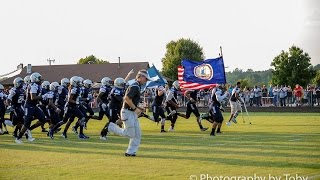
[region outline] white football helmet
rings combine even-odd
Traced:
[[[89,88],[91,88],[92,84],[93,84],[91,80],[87,79],[83,81],[83,83],[84,87]]]
[[[59,83],[57,82],[52,82],[50,85],[50,90],[52,91],[56,91],[59,86]]]
[[[41,85],[42,88],[48,90],[49,90],[50,86],[50,82],[48,81],[43,81],[43,83]]]
[[[32,73],[30,77],[32,83],[37,83],[41,82],[42,78],[41,80],[42,77],[39,73],[35,72],[36,73]]]
[[[23,78],[25,79],[23,79],[25,84],[30,84],[31,82],[30,75],[28,75]]]
[[[79,78],[80,84],[78,85],[83,86],[83,83],[84,79],[82,77],[78,76]]]
[[[178,91],[180,89],[179,82],[177,80],[173,82],[172,86],[175,87]]]
[[[105,86],[111,86],[112,83],[110,82],[112,81],[109,77],[105,77],[101,80],[101,84]]]
[[[114,86],[117,88],[124,89],[125,85],[125,80],[122,78],[116,78],[114,81]]]
[[[18,77],[14,79],[13,83],[14,87],[19,88],[17,87],[22,87],[24,83],[24,80],[20,77]]]
[[[0,86],[0,90],[4,90],[4,87],[1,83]]]
[[[68,87],[70,84],[70,82],[68,78],[65,78],[61,79],[61,85],[65,87]]]
[[[75,87],[81,86],[80,85],[80,78],[78,76],[74,76],[70,78],[70,84]]]

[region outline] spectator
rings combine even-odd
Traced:
[[[250,106],[253,106],[254,100],[254,91],[252,88],[250,91],[250,97],[249,102]]]
[[[267,96],[268,94],[268,90],[264,84],[261,91],[262,91],[262,101],[264,106],[266,106],[266,105],[268,102]]]
[[[268,90],[268,96],[270,99],[269,103],[272,103],[273,95],[273,87],[271,84]]]
[[[316,89],[315,93],[316,91],[316,97],[318,106],[320,106],[320,84]]]
[[[274,87],[272,93],[273,91],[273,104],[276,108],[277,107],[278,101],[278,96],[279,90],[278,85]]]
[[[291,87],[292,86],[288,86],[287,91],[287,105],[290,106],[288,105],[292,106],[293,102],[293,93]]]
[[[255,98],[254,96],[256,106],[258,107],[261,106],[261,88],[259,86],[255,86],[254,90]]]
[[[286,106],[286,89],[282,84],[279,91],[280,105],[281,107]]]
[[[303,91],[302,87],[298,84],[297,83],[294,90],[294,94],[296,98],[296,103],[295,101],[296,105],[297,106],[301,106],[301,102],[302,92]]]

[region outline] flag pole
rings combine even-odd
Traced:
[[[223,62],[223,55],[222,50],[222,46],[220,46],[220,56],[222,59]],[[224,77],[226,77],[225,74],[225,70],[224,61],[223,64]],[[226,83],[226,78],[225,81]]]

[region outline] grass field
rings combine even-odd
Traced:
[[[253,113],[249,115],[254,124],[242,123],[242,117],[238,117],[239,124],[228,127],[224,125],[222,129],[224,134],[210,138],[209,132],[200,132],[194,117],[187,120],[179,118],[176,125],[176,132],[163,134],[159,133],[160,127],[150,121],[143,118],[140,119],[142,131],[142,143],[136,157],[123,157],[128,144],[127,138],[111,135],[108,141],[100,141],[99,133],[106,120],[100,121],[91,120],[88,126],[89,130],[85,133],[90,136],[90,140],[80,140],[70,131],[68,140],[63,139],[60,135],[56,135],[53,141],[38,129],[32,131],[36,141],[29,144],[25,139],[22,145],[15,144],[12,136],[0,135],[1,160],[0,167],[0,179],[139,179],[200,179],[208,174],[208,178],[243,176],[248,178],[261,176],[271,180],[271,177],[281,176],[281,179],[296,180],[296,175],[310,179],[320,179],[320,113],[303,114],[287,113]],[[204,122],[204,126],[209,126],[209,122]],[[290,174],[294,179],[290,178],[286,174]],[[225,113],[225,119],[230,115]],[[169,121],[167,121],[167,127],[169,127]],[[9,128],[10,134],[13,129]]]

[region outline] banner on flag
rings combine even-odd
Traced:
[[[193,83],[197,83],[205,85],[208,84],[225,84],[226,82],[225,72],[223,59],[224,58],[221,57],[214,59],[209,59],[199,62],[188,60],[184,60],[182,61],[182,65],[184,69],[183,80],[187,82]]]
[[[178,66],[178,79],[180,87],[180,88],[182,91],[189,90],[195,90],[210,89],[216,86],[216,84],[201,84],[197,83],[187,82],[183,80],[184,73],[184,69],[183,66]]]

